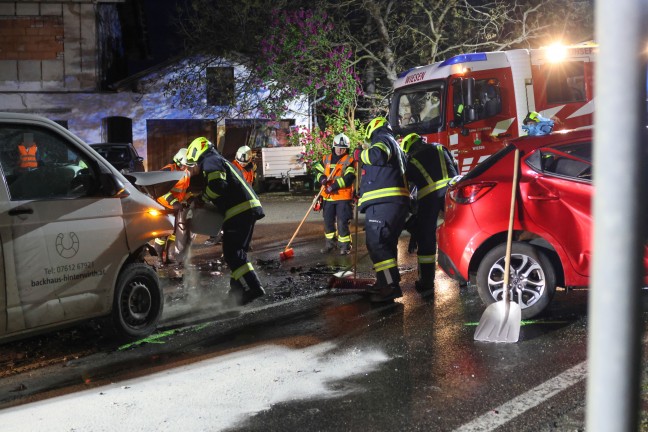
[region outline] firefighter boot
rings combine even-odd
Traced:
[[[320,251],[323,254],[329,253],[330,252],[336,248],[336,244],[335,240],[331,239],[327,239],[325,245]]]
[[[228,292],[228,297],[226,303],[229,307],[242,306],[248,304],[257,298],[263,296],[265,293],[255,273],[254,277],[242,278],[238,280],[230,279],[230,289]]]
[[[367,288],[367,292],[369,295],[369,301],[378,303],[390,301],[394,299],[402,297],[402,292],[399,283],[398,269],[394,268],[389,270],[391,280],[387,281],[387,276],[384,271],[378,272],[377,275],[377,280],[375,284]]]
[[[425,298],[434,296],[435,264],[419,264],[419,279],[415,283],[415,289],[421,296]]]
[[[340,243],[339,248],[339,254],[342,255],[349,255],[351,252],[352,247],[350,243],[346,242],[348,243]]]
[[[400,287],[398,283],[395,282],[388,285],[380,287],[379,289],[370,295],[369,300],[374,303],[379,303],[391,301],[398,298],[402,297],[402,292]]]

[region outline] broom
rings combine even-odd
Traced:
[[[353,270],[352,278],[348,277],[350,276],[349,271],[350,267],[348,267],[344,270],[333,275],[328,285],[329,290],[330,289],[366,290],[367,287],[375,283],[375,279],[371,278],[364,278],[358,279],[357,276],[358,250],[358,211],[359,203],[356,202],[354,212],[355,234],[355,241],[356,245],[354,249],[354,255],[352,264]],[[356,172],[355,193],[357,193],[359,189],[359,182],[360,172]],[[370,252],[366,252],[362,258],[366,257]]]
[[[324,186],[321,186],[319,191],[310,205],[306,213],[287,244],[284,249],[284,250],[280,252],[280,260],[286,260],[290,258],[294,257],[294,250],[290,246],[295,237],[308,216],[313,208],[315,204],[324,190]],[[326,179],[327,183],[333,175],[334,171],[332,171]]]

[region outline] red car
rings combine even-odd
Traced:
[[[583,287],[588,285],[591,254],[592,217],[591,213],[592,183],[592,130],[584,130],[518,139],[480,164],[448,189],[446,197],[445,219],[438,232],[439,266],[451,277],[463,283],[476,284],[480,296],[486,305],[502,299],[504,260],[509,219],[515,147],[520,149],[520,168],[513,237],[510,280],[512,299],[520,304],[524,319],[538,315],[548,306],[553,297],[556,287]],[[645,249],[644,266],[648,270],[648,248]],[[648,285],[648,276],[643,281]]]

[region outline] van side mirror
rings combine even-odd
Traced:
[[[110,173],[101,173],[100,178],[101,190],[106,196],[118,198],[123,198],[129,196],[130,194],[126,189],[124,185],[114,174]]]

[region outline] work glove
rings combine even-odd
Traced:
[[[177,213],[182,209],[182,203],[179,201],[177,201],[172,204],[172,205],[174,212]]]
[[[362,149],[360,148],[356,148],[353,153],[353,159],[356,161],[361,161],[361,155]]]
[[[327,182],[327,178],[326,177],[322,177],[319,183],[320,183],[321,186],[325,186]]]
[[[334,190],[333,185],[327,185],[325,188],[325,192],[328,194],[330,194],[334,192]]]

